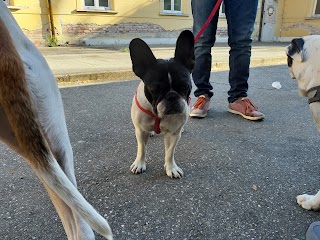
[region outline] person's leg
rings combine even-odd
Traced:
[[[210,77],[211,67],[212,62],[211,51],[216,39],[215,35],[216,35],[218,16],[218,10],[217,13],[213,18],[207,28],[199,39],[195,44],[195,66],[192,74],[193,80],[197,88],[194,93],[196,97],[205,94],[209,96],[207,97],[212,97],[213,93],[211,90],[213,89],[209,81]],[[206,21],[210,14],[216,3],[216,0],[192,0],[191,3],[192,7],[193,21],[193,32],[195,36],[196,36]]]
[[[225,0],[225,11],[227,19],[228,29],[228,43],[230,47],[229,58],[229,69],[230,67],[229,76],[230,89],[228,92],[229,96],[228,101],[232,102],[241,97],[247,97],[248,85],[249,69],[251,54],[251,45],[252,41],[251,36],[254,28],[254,24],[256,17],[258,0],[244,0],[240,1],[236,0]]]
[[[230,47],[229,58],[229,78],[230,90],[228,91],[229,111],[233,113],[238,114],[247,119],[252,120],[259,120],[264,118],[263,114],[257,111],[257,107],[247,98],[249,71],[251,54],[251,45],[252,41],[251,36],[253,32],[255,19],[256,19],[258,0],[244,0],[240,1],[236,0],[225,0],[225,10],[228,27],[228,43]]]
[[[218,10],[216,15],[215,15],[205,31],[195,44],[195,66],[192,73],[193,80],[195,84],[197,89],[195,90],[194,95],[199,98],[197,100],[191,109],[190,116],[193,117],[202,118],[206,116],[208,111],[210,108],[210,99],[213,95],[212,89],[213,88],[209,81],[210,77],[212,61],[211,50],[215,42],[216,38],[215,36],[216,34],[219,11]],[[216,3],[216,0],[211,1],[205,0],[192,0],[191,3],[194,22],[193,28],[193,32],[195,36],[197,35],[211,13]]]

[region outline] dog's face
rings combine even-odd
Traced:
[[[300,38],[296,38],[292,40],[290,45],[286,47],[287,60],[290,73],[291,77],[297,79],[298,83],[299,91],[302,96],[307,96],[307,91],[313,87],[320,85],[320,56],[319,58],[320,50],[320,36],[316,35]]]
[[[301,63],[302,62],[303,52],[303,48],[304,42],[303,38],[298,38],[292,40],[290,45],[286,48],[287,59],[287,63],[289,68],[290,76],[294,79],[296,79],[293,70],[293,60],[294,58],[297,63]],[[295,66],[296,68],[296,63]]]
[[[155,113],[160,118],[166,115],[179,114],[185,111],[187,101],[191,92],[192,85],[191,83],[190,74],[194,66],[194,36],[190,31],[186,30],[180,34],[177,41],[174,58],[168,60],[156,59],[148,45],[142,40],[138,38],[131,40],[129,47],[134,73],[143,80],[145,86],[144,93],[146,97],[152,106]]]
[[[287,60],[290,73],[291,77],[297,79],[298,83],[299,93],[301,95],[309,98],[310,108],[318,128],[320,131],[320,99],[316,100],[320,95],[320,86],[318,92],[316,89],[320,84],[320,36],[316,35],[301,38],[297,38],[292,40],[290,45],[286,47]]]

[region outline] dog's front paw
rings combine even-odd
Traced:
[[[183,170],[175,164],[171,166],[167,166],[165,165],[166,172],[167,176],[171,177],[172,178],[182,178],[184,173],[183,174]]]
[[[146,171],[146,166],[145,162],[141,161],[134,161],[132,165],[130,167],[130,171],[135,174],[137,174],[142,173]]]
[[[303,208],[307,210],[319,210],[320,206],[319,201],[314,195],[302,194],[304,195],[299,195],[296,197],[297,201],[298,204]]]

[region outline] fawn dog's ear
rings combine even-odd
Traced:
[[[194,36],[192,32],[188,30],[183,30],[185,31],[182,31],[177,40],[174,59],[179,62],[183,65],[191,72],[193,69],[195,64],[194,47]]]
[[[130,43],[129,47],[131,60],[132,62],[132,68],[134,73],[143,80],[144,77],[147,71],[153,66],[157,63],[157,61],[151,50],[147,44],[141,39],[139,38],[134,38]]]

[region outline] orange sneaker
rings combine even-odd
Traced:
[[[243,97],[231,103],[229,103],[229,107],[228,111],[234,114],[236,114],[240,115],[244,118],[250,120],[257,121],[255,120],[260,120],[264,119],[265,115],[257,110],[258,109],[247,97]]]
[[[210,109],[210,98],[206,95],[200,95],[195,103],[191,109],[190,113],[190,117],[198,118],[202,118],[206,117],[207,113]]]

